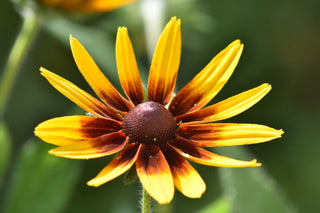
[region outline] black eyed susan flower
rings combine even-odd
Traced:
[[[119,176],[129,170],[135,164],[137,174],[143,186],[150,195],[160,203],[167,203],[171,201],[174,195],[174,186],[184,195],[191,198],[199,198],[204,192],[206,187],[204,182],[196,170],[192,167],[188,161],[192,161],[201,164],[220,167],[257,167],[262,165],[255,160],[249,161],[244,161],[233,159],[207,151],[204,147],[215,147],[251,144],[264,142],[280,137],[283,132],[263,125],[251,124],[217,123],[220,121],[234,116],[251,107],[267,94],[271,88],[267,83],[212,105],[206,106],[222,88],[233,72],[239,60],[243,47],[239,40],[234,41],[210,61],[208,65],[172,98],[175,86],[180,59],[181,43],[180,20],[174,17],[166,26],[158,42],[151,65],[148,84],[148,101],[144,101],[144,93],[133,49],[126,28],[120,27],[117,34],[116,45],[116,57],[119,76],[123,89],[128,99],[124,98],[113,86],[103,74],[89,54],[76,38],[70,37],[71,49],[79,70],[101,100],[98,100],[68,81],[41,67],[41,74],[60,92],[83,109],[95,116],[69,116],[50,119],[38,125],[35,130],[35,134],[43,140],[58,147],[49,151],[49,153],[61,157],[77,159],[84,159],[97,158],[120,152],[97,176],[87,183],[91,186],[99,186]]]
[[[134,0],[66,0],[38,0],[40,4],[41,4],[47,7],[60,9],[72,11],[87,12],[104,12],[112,10],[122,6],[131,2],[136,1]]]

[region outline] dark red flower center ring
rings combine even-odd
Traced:
[[[156,144],[163,143],[172,138],[175,137],[176,125],[174,118],[170,112],[161,104],[152,101],[148,101],[140,104],[128,112],[124,119],[122,127],[125,134],[129,137],[131,142],[136,142],[148,144]]]

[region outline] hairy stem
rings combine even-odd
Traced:
[[[151,213],[151,198],[150,196],[144,188],[142,190],[141,208],[141,213]]]

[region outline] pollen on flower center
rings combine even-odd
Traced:
[[[169,139],[174,137],[175,132],[176,128],[176,124],[174,118],[168,110],[162,105],[156,102],[150,101],[138,105],[128,113],[124,119],[122,127],[125,134],[129,137],[131,141],[135,142],[155,144],[165,142]]]

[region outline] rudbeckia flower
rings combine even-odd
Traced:
[[[149,75],[147,100],[145,101],[144,92],[131,42],[125,27],[118,28],[116,43],[116,58],[118,72],[122,87],[128,99],[122,96],[102,73],[90,55],[77,39],[70,36],[71,49],[76,63],[81,73],[101,100],[98,100],[67,80],[41,67],[41,74],[60,92],[76,104],[94,116],[69,116],[50,119],[38,125],[35,130],[35,135],[47,142],[59,146],[48,152],[56,156],[75,159],[83,159],[98,158],[120,152],[96,177],[89,181],[88,185],[97,187],[121,175],[135,165],[138,177],[146,191],[161,204],[170,202],[174,195],[174,186],[184,195],[191,198],[199,198],[204,193],[206,186],[200,175],[191,165],[189,161],[210,166],[223,167],[257,167],[262,165],[255,160],[249,161],[237,160],[210,152],[205,147],[216,147],[242,145],[265,142],[280,137],[283,132],[266,126],[254,124],[224,123],[217,122],[237,115],[251,107],[269,92],[271,88],[269,84],[264,84],[212,105],[206,106],[223,87],[233,72],[239,60],[243,47],[239,40],[234,41],[210,61],[208,65],[173,97],[180,60],[181,46],[180,20],[174,17],[166,26],[158,42],[152,61]]]
[[[122,6],[131,2],[136,1],[134,0],[38,0],[41,4],[47,7],[55,8],[59,8],[65,10],[84,12],[104,12],[112,10]]]

